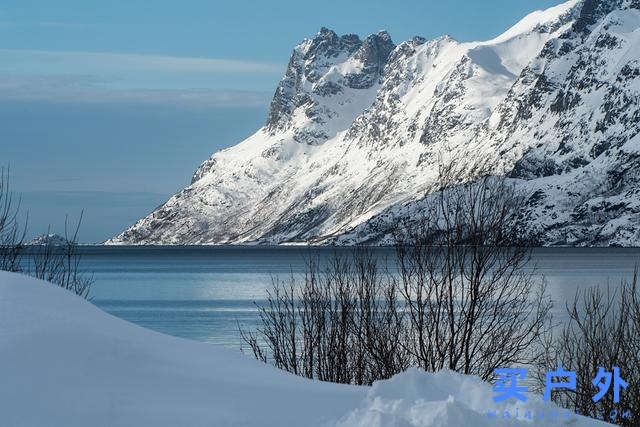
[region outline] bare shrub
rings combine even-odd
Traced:
[[[265,362],[270,358],[275,366],[298,375],[337,383],[370,384],[377,379],[389,377],[408,368],[409,362],[406,351],[401,342],[405,331],[404,314],[397,297],[396,282],[389,277],[381,277],[378,261],[370,250],[356,247],[349,255],[341,255],[335,251],[326,266],[322,267],[317,256],[308,256],[306,273],[303,279],[292,278],[288,283],[275,281],[268,293],[266,306],[260,306],[260,325],[257,334],[241,330],[241,334],[256,358]]]
[[[80,273],[80,265],[82,258],[78,245],[77,240],[79,230],[82,223],[83,215],[83,211],[74,228],[70,228],[68,217],[65,220],[65,242],[61,245],[57,245],[50,242],[30,248],[31,250],[29,254],[34,267],[30,270],[31,274],[37,278],[53,283],[84,298],[88,298],[91,286],[93,283],[93,277]]]
[[[27,229],[26,222],[22,224],[19,219],[20,209],[20,199],[16,199],[10,189],[10,168],[0,168],[0,270],[13,272],[20,271],[20,262],[24,249]]]
[[[564,370],[576,373],[576,389],[555,389],[551,398],[562,406],[596,418],[603,416],[605,420],[628,426],[637,426],[640,409],[640,316],[640,290],[637,271],[631,282],[623,282],[616,289],[608,286],[604,289],[596,287],[577,292],[573,302],[566,307],[568,320],[561,332],[554,340],[549,342],[545,363],[540,366],[540,372],[555,371],[557,366],[562,366]],[[610,373],[614,367],[619,367],[621,378],[628,383],[627,389],[620,389],[620,402],[614,402],[613,381],[608,392],[596,403],[593,398],[600,389],[591,383],[597,376],[600,366]],[[544,377],[540,376],[538,387],[543,390],[545,384]],[[632,418],[623,418],[622,413],[629,410]]]
[[[93,278],[80,273],[80,265],[82,257],[79,250],[77,239],[83,216],[83,212],[74,228],[70,228],[67,217],[65,220],[65,245],[58,246],[49,241],[42,245],[31,246],[24,243],[27,232],[28,216],[23,225],[20,220],[21,206],[20,199],[16,199],[10,188],[10,168],[0,168],[0,271],[22,272],[50,282],[71,291],[84,298],[88,298]]]
[[[546,292],[544,281],[534,279],[531,261],[531,249],[527,247],[519,226],[519,216],[525,200],[505,179],[487,176],[473,183],[449,185],[446,177],[440,180],[443,188],[429,199],[422,214],[399,229],[397,256],[402,296],[407,305],[410,318],[408,347],[413,359],[419,366],[428,371],[448,369],[490,380],[494,378],[494,368],[533,364],[543,355],[538,344],[551,328],[551,301]]]
[[[496,368],[535,363],[544,355],[538,344],[549,330],[551,304],[542,281],[535,281],[529,264],[531,252],[519,228],[519,216],[524,199],[504,179],[487,176],[472,184],[453,185],[453,180],[442,179],[443,186],[426,200],[423,214],[398,226],[396,251],[389,268],[382,266],[370,250],[355,248],[352,256],[334,256],[322,272],[316,261],[309,261],[303,283],[275,284],[269,293],[266,306],[260,308],[261,326],[256,333],[242,333],[255,356],[264,362],[270,357],[276,366],[299,375],[334,382],[364,384],[387,378],[411,365],[417,365],[428,371],[447,369],[491,380]]]

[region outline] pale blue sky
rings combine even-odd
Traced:
[[[396,43],[416,35],[432,38],[446,33],[461,41],[495,37],[530,12],[562,3],[554,0],[465,0],[392,2],[388,1],[337,1],[303,2],[297,1],[125,0],[96,1],[80,0],[6,0],[0,4],[0,163],[11,164],[14,189],[23,193],[23,204],[32,217],[32,235],[46,229],[48,222],[58,231],[66,213],[76,215],[83,206],[87,211],[82,236],[85,242],[99,241],[113,235],[150,210],[188,182],[194,168],[216,150],[234,144],[260,126],[265,118],[268,101],[286,65],[292,47],[305,37],[313,36],[322,25],[341,33],[356,33],[363,36],[386,28]]]

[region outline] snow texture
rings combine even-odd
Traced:
[[[198,168],[190,185],[107,244],[331,243],[336,244],[388,244],[388,231],[401,217],[416,215],[425,196],[434,190],[439,164],[452,164],[460,182],[474,178],[471,171],[479,161],[491,166],[492,173],[508,175],[530,197],[523,217],[540,245],[640,245],[640,102],[640,3],[636,0],[573,0],[545,11],[533,12],[499,37],[485,42],[460,43],[447,36],[430,41],[417,36],[396,46],[385,31],[362,39],[354,35],[339,36],[327,28],[294,48],[289,65],[275,93],[266,124],[252,136],[233,147],[216,153]]]
[[[476,426],[532,425],[524,420],[488,419],[487,409],[514,411],[517,406],[523,412],[523,404],[509,403],[493,404],[490,385],[472,377],[446,372],[431,374],[412,369],[389,380],[375,383],[372,387],[359,387],[317,382],[294,376],[253,360],[240,353],[208,344],[171,337],[142,328],[106,314],[88,302],[54,285],[14,273],[0,272],[0,366],[4,367],[0,387],[0,424],[13,427],[30,426],[109,426],[170,427],[219,426]],[[561,418],[532,421],[537,425],[555,426],[568,425],[576,427],[602,425],[596,421],[573,416],[570,420]],[[532,395],[526,405],[530,410],[563,412],[551,404],[545,404]]]

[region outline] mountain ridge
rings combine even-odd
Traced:
[[[636,0],[573,0],[550,9],[532,13],[501,35],[489,41],[460,43],[446,36],[431,40],[418,37],[395,45],[386,31],[361,39],[354,35],[339,36],[325,27],[312,39],[306,39],[294,48],[286,73],[276,89],[265,126],[240,144],[214,154],[197,169],[191,185],[107,244],[184,244],[309,242],[338,244],[389,243],[389,229],[403,216],[411,218],[436,183],[438,162],[452,164],[461,182],[473,178],[469,170],[478,158],[491,165],[493,173],[506,174],[531,197],[525,214],[541,245],[640,245],[640,211],[633,165],[640,164],[638,132],[640,113],[634,102],[640,95],[637,40],[640,17]]]

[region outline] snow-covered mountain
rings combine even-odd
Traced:
[[[53,233],[43,234],[36,237],[27,243],[27,245],[40,245],[44,246],[48,245],[55,246],[65,246],[69,243],[66,238],[57,234]]]
[[[431,40],[415,37],[396,46],[385,31],[360,40],[356,35],[339,36],[327,28],[295,47],[285,74],[274,95],[266,124],[251,137],[231,148],[216,153],[196,170],[192,184],[108,244],[164,244],[326,242],[345,244],[358,242],[387,243],[387,231],[399,218],[413,215],[436,181],[439,163],[453,165],[460,180],[471,178],[470,169],[480,161],[491,166],[495,173],[507,173],[530,197],[525,215],[540,244],[601,245],[640,245],[640,136],[640,0],[575,0],[527,16],[501,36],[485,42],[460,43],[446,36]]]

